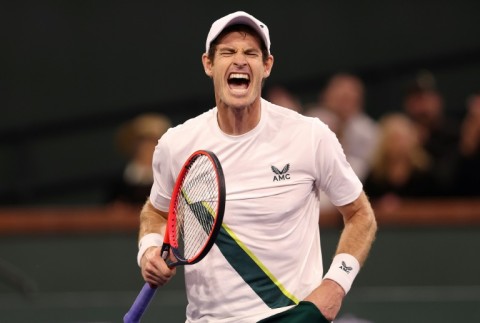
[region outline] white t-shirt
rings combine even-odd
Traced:
[[[160,139],[154,154],[154,182],[150,197],[152,204],[161,211],[168,211],[169,202],[177,174],[190,153],[201,149],[213,151],[219,159],[225,175],[226,191],[226,204],[223,226],[215,245],[206,257],[197,264],[186,266],[185,275],[188,302],[187,311],[187,322],[253,322],[287,309],[300,301],[322,282],[323,270],[319,226],[319,191],[323,190],[334,205],[345,205],[356,199],[362,191],[362,185],[347,161],[338,140],[325,124],[318,119],[305,116],[262,100],[260,122],[253,130],[241,136],[230,136],[221,131],[217,122],[217,108],[212,109],[171,129]]]

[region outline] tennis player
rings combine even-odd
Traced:
[[[219,19],[213,23],[207,37],[206,50],[202,57],[205,74],[213,80],[216,106],[200,115],[168,130],[158,142],[153,161],[154,181],[149,198],[141,212],[138,261],[145,281],[158,287],[165,284],[175,275],[175,269],[170,269],[161,258],[159,247],[162,243],[170,197],[177,174],[186,158],[193,152],[200,149],[212,150],[218,157],[224,170],[227,196],[223,227],[212,249],[200,263],[185,267],[185,279],[188,302],[185,322],[331,322],[339,312],[344,298],[367,257],[376,233],[375,217],[360,181],[351,168],[335,135],[319,119],[307,117],[291,110],[268,102],[261,97],[262,85],[271,73],[274,59],[270,51],[270,35],[266,25],[246,12],[235,12]],[[319,224],[320,189],[324,191],[343,216],[344,226],[333,261],[325,267],[322,261]]]

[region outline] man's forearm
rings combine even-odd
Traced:
[[[140,214],[140,227],[138,240],[138,244],[139,250],[137,256],[137,263],[141,266],[143,256],[147,250],[153,247],[160,247],[164,240],[164,236],[166,224],[167,213],[157,210],[148,200],[143,207]]]
[[[377,225],[373,211],[366,195],[362,192],[359,198],[349,205],[341,207],[340,210],[344,219],[344,229],[341,235],[337,249],[336,254],[345,253],[355,256],[361,267],[366,260],[376,235]]]
[[[151,233],[155,233],[164,234],[167,220],[167,213],[157,210],[148,200],[143,207],[140,214],[140,220],[139,239],[140,239],[147,234]]]

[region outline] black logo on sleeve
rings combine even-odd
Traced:
[[[342,264],[339,268],[347,273],[347,274],[350,273],[350,272],[353,268],[346,265],[347,264],[343,261],[342,260]]]
[[[289,168],[290,168],[290,164],[286,164],[283,168],[284,169],[280,170],[274,166],[271,166],[271,168],[274,174],[273,181],[289,180],[290,178],[290,174],[288,174]]]

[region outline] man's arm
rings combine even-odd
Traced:
[[[139,252],[137,260],[142,270],[142,275],[146,282],[156,286],[162,286],[170,280],[176,272],[175,268],[169,268],[160,256],[160,248],[163,242],[163,234],[164,236],[167,221],[168,213],[160,211],[153,206],[150,201],[147,201],[143,207],[140,214],[139,245]]]
[[[377,229],[377,225],[373,211],[366,195],[363,191],[356,200],[344,206],[337,207],[343,216],[344,224],[344,228],[339,240],[339,243],[336,251],[336,255],[345,254],[352,256],[358,261],[359,268],[364,264],[366,260],[374,240]],[[312,302],[317,306],[325,317],[331,321],[336,317],[340,309],[343,299],[346,294],[346,290],[338,282],[327,277],[305,300]]]
[[[355,257],[362,267],[365,262],[374,240],[377,229],[377,226],[373,210],[365,193],[363,191],[358,198],[353,202],[344,206],[337,207],[343,216],[344,224],[344,229],[341,235],[337,249],[336,254],[345,253],[349,254]]]
[[[160,211],[153,206],[149,200],[147,200],[142,209],[140,215],[140,220],[139,241],[144,235],[151,233],[164,234],[167,221],[168,213]]]

